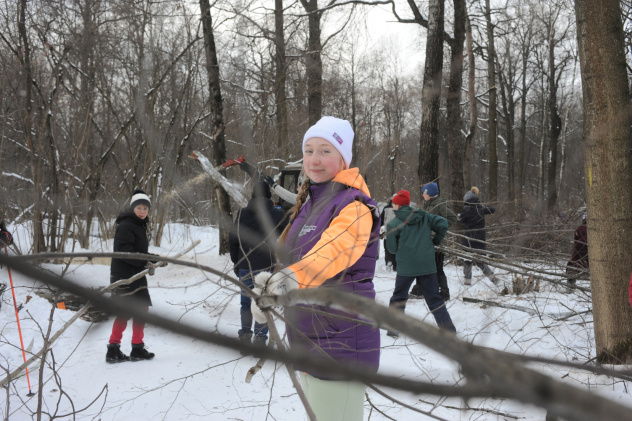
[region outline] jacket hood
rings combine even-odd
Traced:
[[[149,222],[149,216],[148,216],[144,219],[140,219],[139,217],[134,214],[133,210],[127,210],[118,215],[118,216],[115,221],[117,224],[125,220],[129,220],[136,223],[140,225],[147,225]]]
[[[403,206],[394,211],[397,218],[403,220],[406,224],[410,225],[414,225],[419,223],[422,219],[424,215],[424,211],[418,209],[414,209],[409,206]]]
[[[370,192],[363,178],[360,174],[358,168],[349,168],[351,169],[344,170],[340,172],[334,177],[332,181],[343,184],[356,189],[360,191],[369,197],[371,197]]]

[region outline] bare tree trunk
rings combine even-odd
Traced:
[[[467,13],[465,0],[454,0],[454,40],[450,44],[451,49],[450,68],[450,77],[447,98],[447,104],[446,133],[450,167],[451,189],[452,193],[451,196],[454,201],[459,201],[465,189],[463,176],[464,172],[463,146],[464,144],[461,131],[462,122],[461,115],[461,95],[463,72],[463,56],[466,27],[466,21]]]
[[[318,12],[318,0],[301,0],[301,3],[308,13],[308,29],[309,33],[308,44],[308,51],[306,57],[306,68],[308,88],[308,121],[310,126],[316,123],[322,117],[322,75],[323,71],[322,66],[321,52],[322,48],[320,37],[321,32],[320,23],[322,12]]]
[[[474,140],[476,137],[478,121],[478,113],[476,100],[475,83],[475,72],[476,68],[473,47],[473,36],[471,23],[468,16],[466,19],[466,46],[468,58],[468,98],[470,113],[470,120],[468,133],[465,140],[465,147],[463,169],[463,177],[465,188],[469,189],[472,185],[471,167],[472,163],[474,146]]]
[[[491,13],[490,0],[485,0],[485,14],[488,43],[488,54],[487,61],[489,98],[488,121],[489,171],[489,197],[492,202],[496,201],[498,196],[498,167],[497,144],[497,112],[496,108],[497,102],[497,95],[495,73],[495,58],[496,56],[494,42],[494,26],[491,20]]]
[[[545,157],[547,148],[546,147],[548,117],[548,113],[543,110],[542,115],[541,131],[539,153],[538,179],[538,183],[537,194],[538,200],[544,200],[545,184],[545,169],[546,157]],[[543,104],[547,103],[546,92],[542,91],[542,99],[541,103]]]
[[[37,253],[45,251],[45,242],[42,219],[43,215],[42,180],[43,163],[39,156],[41,152],[41,148],[35,146],[32,136],[32,103],[33,99],[32,88],[33,74],[31,64],[31,49],[26,27],[26,6],[27,0],[20,0],[18,4],[18,30],[20,38],[21,46],[20,50],[21,54],[20,58],[24,73],[24,91],[25,89],[23,114],[24,130],[27,145],[30,153],[30,160],[32,179],[34,185],[33,194],[33,253]]]
[[[583,139],[585,146],[585,162],[590,270],[595,335],[597,356],[601,362],[614,363],[629,362],[632,348],[632,313],[627,298],[627,285],[630,274],[629,261],[632,254],[632,236],[629,231],[632,221],[632,208],[629,201],[632,196],[632,153],[630,146],[632,120],[620,4],[618,0],[606,0],[599,2],[576,0],[575,7],[584,103],[584,116]]]
[[[217,167],[226,161],[226,148],[224,136],[223,107],[223,101],[221,92],[219,68],[214,38],[211,14],[209,0],[200,0],[201,16],[203,27],[203,32],[206,55],[206,64],[210,94],[211,114],[213,132],[212,136],[213,164]],[[215,183],[215,192],[218,202],[220,222],[220,241],[219,254],[223,254],[229,251],[228,233],[232,222],[232,217],[229,196],[219,183]]]
[[[577,67],[578,57],[575,57],[574,67],[573,72],[573,76],[571,82],[571,91],[569,97],[572,101],[567,105],[565,115],[563,121],[563,125],[561,133],[562,140],[561,142],[560,167],[558,179],[558,191],[561,191],[564,178],[565,165],[566,157],[566,143],[568,130],[568,126],[570,110],[573,104],[572,99],[575,98],[576,74]]]
[[[350,62],[351,69],[351,122],[353,130],[355,134],[352,146],[352,153],[354,164],[354,166],[360,168],[360,171],[364,171],[362,158],[360,152],[363,139],[357,125],[357,103],[356,80],[356,69],[355,50],[351,50],[351,64]]]
[[[557,201],[557,187],[556,183],[557,165],[557,157],[558,141],[561,131],[561,119],[557,105],[557,87],[555,57],[555,28],[549,24],[547,37],[548,43],[548,57],[549,77],[548,82],[549,90],[548,107],[550,128],[549,132],[548,157],[547,202],[547,208],[549,212],[553,212]]]
[[[507,195],[508,200],[513,202],[515,198],[514,159],[515,159],[514,136],[513,132],[514,128],[515,110],[513,78],[514,80],[514,66],[511,55],[513,45],[510,41],[506,41],[506,66],[507,75],[505,75],[499,67],[498,73],[498,85],[500,86],[501,102],[504,116],[502,117],[505,130],[505,136],[507,144]]]
[[[422,115],[418,171],[420,184],[428,183],[437,179],[439,174],[438,161],[439,156],[438,149],[438,119],[440,103],[443,60],[444,5],[444,0],[430,0],[429,7],[428,34],[427,39],[424,75],[422,94]]]
[[[527,96],[529,88],[527,84],[527,80],[528,60],[531,49],[531,25],[527,30],[521,46],[522,54],[521,94],[520,103],[520,118],[519,141],[518,164],[518,172],[517,195],[518,199],[522,201],[524,190],[526,163],[525,149],[526,143],[526,118]]]
[[[284,27],[283,0],[275,0],[275,8],[274,12],[275,18],[275,66],[276,78],[275,82],[276,116],[276,121],[278,142],[277,144],[280,151],[288,145],[288,113],[286,93],[286,86],[287,72]]]

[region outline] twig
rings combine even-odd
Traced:
[[[468,297],[462,297],[463,302],[480,303],[486,305],[498,307],[515,310],[522,311],[534,316],[538,313],[531,309],[524,307],[508,304],[502,303],[486,300],[477,299]]]

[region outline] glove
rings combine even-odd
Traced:
[[[267,323],[267,319],[264,312],[256,303],[254,298],[251,302],[251,312],[256,322],[262,324]],[[252,291],[255,295],[260,296],[262,293],[262,289],[258,287],[254,287]]]
[[[144,268],[147,269],[148,269],[148,273],[151,277],[152,276],[155,274],[155,267],[152,263],[148,261]]]
[[[261,177],[261,178],[271,189],[276,184],[274,180],[269,176]]]
[[[445,302],[449,301],[450,297],[449,289],[447,288],[440,288],[439,293],[441,295]]]
[[[298,281],[295,274],[291,269],[286,268],[272,275],[270,272],[261,272],[255,276],[253,292],[256,295],[283,295],[292,290],[298,289]],[[260,308],[256,299],[251,301],[251,311],[258,323],[265,323],[266,319],[263,312],[265,309]]]

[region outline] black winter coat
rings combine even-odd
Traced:
[[[463,246],[478,250],[485,250],[486,248],[485,242],[486,238],[485,229],[485,215],[489,215],[495,213],[495,209],[494,207],[481,204],[478,197],[474,197],[466,202],[463,210],[459,217],[459,221],[465,226],[466,231],[462,234],[469,238],[464,238],[462,242]]]
[[[143,220],[139,218],[131,211],[127,211],[122,213],[117,217],[116,222],[117,226],[114,239],[114,252],[119,252],[140,253],[147,254],[149,242],[147,231],[148,217]],[[113,258],[111,262],[111,271],[110,282],[113,283],[122,279],[127,279],[142,271],[147,264],[147,260],[127,259]],[[148,290],[147,278],[143,276],[130,284],[119,287],[114,291],[114,295],[126,295],[126,297],[133,298],[133,302],[141,306],[151,306],[152,304]]]
[[[229,235],[230,255],[236,269],[258,270],[270,270],[276,262],[274,250],[270,248],[268,241],[270,237],[274,242],[282,232],[285,226],[284,214],[282,210],[275,208],[273,202],[267,198],[254,198],[249,201],[247,206],[239,210]],[[276,227],[276,233],[272,235],[264,229],[268,224],[262,224],[261,218],[266,218],[271,227]]]

